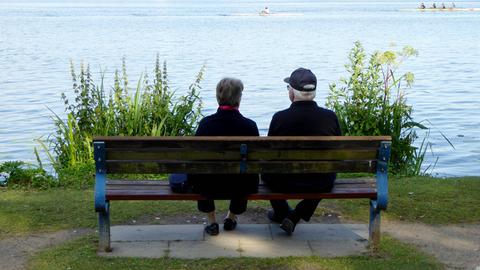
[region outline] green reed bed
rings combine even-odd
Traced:
[[[81,65],[78,74],[72,62],[71,67],[73,98],[69,99],[66,94],[62,93],[62,99],[65,105],[66,118],[53,113],[52,119],[55,124],[55,131],[44,140],[38,140],[59,175],[66,171],[74,171],[81,173],[84,168],[93,168],[93,157],[92,140],[93,136],[181,136],[194,134],[198,122],[201,116],[202,103],[199,93],[205,69],[203,66],[184,95],[177,96],[175,92],[170,88],[166,63],[161,64],[157,56],[152,78],[146,73],[140,76],[136,84],[132,87],[127,76],[125,60],[123,60],[121,69],[114,72],[114,85],[108,91],[104,84],[104,73],[95,82],[88,65]],[[80,167],[80,171],[75,169]]]

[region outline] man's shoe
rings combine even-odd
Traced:
[[[213,223],[211,224],[206,226],[205,228],[205,232],[210,235],[214,236],[219,234],[219,224],[217,223]]]
[[[237,225],[237,221],[233,219],[229,218],[225,218],[224,221],[224,230],[229,231],[231,231],[235,229]]]
[[[271,209],[272,210],[268,210],[267,214],[268,218],[271,222],[278,223],[282,223],[282,221],[286,218],[286,214],[285,216],[281,216],[277,215],[275,211]]]
[[[295,229],[296,223],[291,220],[292,219],[286,218],[281,222],[280,228],[286,232],[289,236],[290,234],[291,236]]]

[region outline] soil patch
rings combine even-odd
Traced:
[[[79,237],[95,231],[92,229],[76,229],[74,230],[64,230],[52,233],[36,234],[27,236],[15,237],[0,240],[0,269],[5,270],[19,270],[25,268],[28,258],[38,251]]]

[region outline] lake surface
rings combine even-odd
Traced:
[[[361,41],[368,52],[389,49],[394,42],[399,50],[403,45],[410,45],[419,50],[419,56],[404,63],[402,70],[414,72],[416,79],[415,85],[408,92],[408,102],[414,106],[414,116],[417,121],[428,120],[433,124],[429,139],[434,153],[429,152],[425,166],[437,161],[433,173],[442,176],[480,175],[480,12],[427,12],[405,11],[416,7],[418,3],[413,1],[392,2],[354,1],[240,1],[236,0],[180,1],[94,1],[74,0],[8,1],[0,0],[0,160],[34,160],[33,147],[37,145],[33,140],[53,130],[47,107],[62,115],[63,110],[60,94],[71,89],[69,61],[89,63],[97,78],[101,70],[105,70],[107,79],[120,66],[122,57],[126,58],[130,80],[135,81],[143,71],[152,71],[156,54],[168,63],[171,85],[179,93],[185,92],[203,63],[207,68],[202,93],[205,103],[205,115],[216,110],[214,91],[216,83],[224,76],[233,76],[244,80],[245,90],[240,112],[256,121],[262,134],[266,134],[273,113],[290,105],[282,79],[300,65],[312,69],[318,78],[317,102],[323,106],[328,92],[328,84],[344,76],[348,53],[356,40]],[[254,15],[266,5],[279,16],[262,17]],[[480,2],[456,2],[457,7],[480,7]],[[440,132],[452,142],[456,149],[449,145]]]

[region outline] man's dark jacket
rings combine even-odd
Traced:
[[[212,198],[223,198],[227,199],[245,196],[247,194],[258,192],[258,186],[259,178],[257,174],[236,175],[234,174],[208,174],[202,175],[198,174],[196,175],[189,175],[188,179],[189,183],[192,183],[194,192],[200,193]],[[259,132],[255,122],[242,116],[238,110],[224,110],[218,109],[215,114],[208,116],[201,120],[197,130],[195,136],[259,136]]]
[[[340,136],[341,132],[338,120],[336,115],[333,111],[319,107],[314,101],[297,101],[292,103],[288,109],[275,113],[270,124],[268,136]],[[318,173],[316,174],[274,174],[262,175],[262,180],[266,183],[273,189],[285,192],[311,191],[312,192],[326,190],[330,190],[336,177],[336,173]]]

